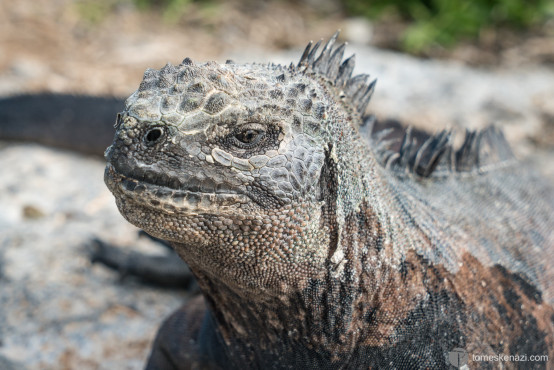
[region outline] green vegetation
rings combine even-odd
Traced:
[[[132,0],[139,10],[148,10],[151,8],[157,8],[162,11],[163,19],[168,23],[174,23],[178,21],[180,17],[184,14],[187,8],[192,2],[192,0]]]
[[[81,1],[75,1],[75,7],[77,11],[80,16],[87,24],[94,25],[100,24],[115,8],[119,3],[115,0],[100,1],[86,0]]]
[[[153,10],[161,14],[164,22],[171,24],[176,23],[185,13],[194,0],[77,0],[75,4],[77,11],[83,20],[92,25],[100,24],[104,20],[119,7],[132,4],[140,11],[149,11]],[[212,0],[195,0],[202,3],[203,8],[208,8]]]
[[[484,30],[502,27],[513,29],[524,29],[539,26],[548,19],[554,17],[554,1],[550,0],[372,0],[346,0],[345,4],[348,15],[363,15],[372,19],[377,19],[388,16],[395,16],[411,23],[402,36],[402,45],[405,50],[412,52],[420,52],[436,44],[446,47],[452,46],[462,39],[477,39],[480,33]]]
[[[413,53],[423,53],[437,46],[445,48],[451,47],[463,40],[476,41],[484,34],[499,34],[491,31],[506,30],[517,32],[529,30],[536,33],[548,20],[554,21],[554,0],[341,0],[330,0],[342,4],[346,16],[366,16],[377,23],[390,21],[406,27],[399,40],[397,45],[388,45]],[[176,24],[188,12],[194,12],[198,18],[204,21],[216,18],[223,3],[221,0],[77,0],[76,3],[79,14],[88,24],[97,25],[118,7],[131,4],[139,10],[161,14],[164,22],[168,24]],[[252,0],[235,0],[235,6],[252,4]],[[292,0],[268,0],[292,5],[296,3]],[[308,5],[308,0],[300,2]],[[248,10],[250,5],[243,8]]]

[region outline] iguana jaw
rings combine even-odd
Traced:
[[[134,200],[143,205],[171,214],[175,213],[184,214],[197,214],[201,213],[212,214],[219,214],[236,213],[238,208],[243,208],[253,202],[238,189],[222,184],[217,184],[209,179],[199,179],[192,177],[187,181],[143,167],[123,169],[115,164],[108,163],[105,172],[105,182],[115,196],[122,196],[130,200]]]
[[[234,290],[237,294],[258,296],[261,290],[269,294],[279,294],[306,283],[306,277],[319,274],[326,257],[326,250],[318,247],[328,244],[327,227],[321,217],[320,204],[311,202],[294,205],[287,204],[277,209],[262,209],[246,195],[234,193],[212,194],[200,194],[200,200],[193,204],[187,203],[187,198],[195,192],[174,189],[141,181],[121,174],[112,163],[108,163],[105,173],[105,182],[116,198],[116,203],[122,215],[131,223],[154,236],[171,242],[175,249],[196,273],[202,273]],[[178,207],[173,197],[184,194]]]

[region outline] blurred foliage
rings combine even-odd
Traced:
[[[345,6],[348,15],[361,15],[377,20],[383,17],[398,17],[410,23],[402,37],[402,45],[405,50],[418,53],[436,44],[446,47],[452,46],[462,39],[476,40],[483,30],[501,27],[520,30],[532,27],[539,26],[548,19],[554,16],[554,1],[549,0],[404,0],[345,0]]]
[[[154,11],[161,14],[164,22],[170,24],[176,23],[188,10],[193,2],[201,6],[203,13],[209,15],[215,12],[213,10],[217,5],[216,0],[79,0],[75,2],[77,10],[83,20],[92,25],[97,25],[106,19],[109,14],[114,12],[118,7],[132,5],[141,12]]]
[[[463,40],[478,41],[481,36],[500,29],[514,30],[518,32],[530,29],[537,29],[549,19],[554,20],[554,0],[324,0],[335,5],[335,9],[345,9],[345,16],[365,16],[378,23],[391,21],[405,27],[398,44],[388,46],[398,47],[412,53],[423,53],[437,46],[448,48]],[[146,12],[152,11],[161,15],[164,22],[170,24],[179,22],[187,12],[193,12],[197,18],[204,21],[216,18],[222,8],[223,0],[77,0],[76,4],[81,17],[90,24],[99,24],[118,7],[131,5],[137,9]],[[298,2],[291,0],[266,0],[257,4],[254,0],[234,0],[236,6],[242,5],[245,11],[251,11],[257,5],[274,1],[290,5],[304,4],[309,8],[316,8],[320,11],[319,16],[325,17],[322,7],[313,7],[317,0],[302,0]]]
[[[158,9],[162,11],[163,19],[168,23],[173,23],[177,22],[182,15],[186,12],[187,8],[193,1],[191,0],[132,0],[139,10],[143,10]]]
[[[75,2],[75,6],[79,15],[83,20],[89,24],[96,25],[102,22],[114,9],[118,4],[118,0],[107,0],[99,1],[87,0]]]

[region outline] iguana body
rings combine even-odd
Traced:
[[[554,269],[551,263],[554,252],[554,198],[548,184],[513,158],[501,134],[493,129],[467,134],[461,149],[454,150],[446,131],[417,144],[408,129],[397,148],[386,140],[397,133],[380,130],[371,134],[372,118],[364,113],[374,86],[365,76],[351,76],[355,59],[342,60],[344,46],[334,47],[335,35],[319,54],[309,45],[297,66],[217,64],[195,64],[187,58],[178,66],[167,65],[159,71],[147,70],[140,87],[127,101],[125,110],[118,118],[114,142],[107,152],[108,163],[105,179],[125,219],[155,236],[169,241],[197,277],[206,302],[194,301],[167,320],[157,337],[148,368],[446,368],[450,351],[460,347],[473,354],[554,355]],[[470,360],[469,367],[482,366]]]

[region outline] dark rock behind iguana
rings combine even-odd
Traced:
[[[76,151],[82,153],[102,156],[106,147],[112,141],[114,116],[123,106],[123,100],[115,97],[109,97],[78,95],[44,93],[40,93],[0,98],[0,140],[29,141]]]
[[[450,351],[460,348],[477,355],[554,355],[554,266],[554,200],[552,188],[546,181],[514,159],[501,133],[492,127],[480,132],[467,132],[462,146],[454,149],[450,131],[431,136],[404,129],[397,144],[398,131],[376,123],[365,111],[375,85],[364,75],[352,76],[354,56],[343,61],[344,45],[335,46],[336,34],[318,54],[318,46],[308,45],[298,65],[193,63],[188,57],[178,66],[167,65],[159,71],[148,69],[138,90],[127,100],[125,111],[118,116],[115,139],[107,154],[106,181],[124,218],[155,236],[169,241],[191,268],[199,282],[206,303],[197,300],[170,316],[158,334],[148,368],[448,368]],[[470,368],[483,366],[469,358]],[[527,364],[544,368],[544,361]]]

